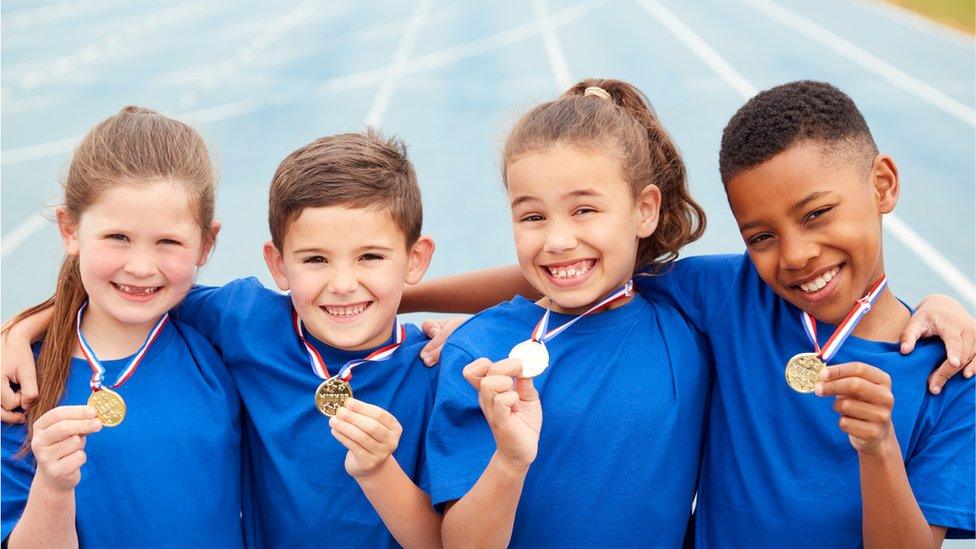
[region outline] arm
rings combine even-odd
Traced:
[[[962,371],[965,378],[969,378],[976,374],[976,321],[963,306],[950,297],[938,293],[925,297],[918,305],[916,310],[901,336],[901,353],[906,354],[911,352],[919,338],[936,336],[943,340],[946,348],[947,358],[928,379],[930,393],[939,394],[948,379]]]
[[[44,548],[63,547],[78,547],[78,540],[75,528],[75,507],[74,490],[80,480],[81,474],[80,470],[86,459],[83,449],[86,435],[100,430],[102,425],[95,417],[94,409],[87,406],[63,406],[52,409],[36,421],[31,447],[37,462],[37,468],[23,514],[10,535],[9,546],[13,549],[32,547]]]
[[[2,381],[0,381],[0,404],[2,408],[0,419],[5,423],[23,423],[25,419],[23,412],[14,412],[19,408],[27,410],[36,398],[38,393],[36,378],[36,366],[31,344],[42,339],[50,323],[53,307],[49,307],[22,319],[4,330],[0,336],[0,354],[2,354]],[[19,384],[19,391],[15,392],[12,385]]]
[[[530,379],[515,379],[521,372],[520,361],[509,359],[494,363],[484,359],[479,359],[464,368],[464,378],[478,389],[480,405],[495,438],[496,448],[484,472],[470,491],[446,510],[443,525],[443,539],[445,547],[505,547],[510,542],[515,515],[527,472],[536,455],[542,419],[542,410],[539,396]]]
[[[476,313],[520,294],[534,301],[542,297],[526,280],[517,266],[505,266],[438,278],[406,288],[398,312],[419,312]]]
[[[914,496],[891,420],[894,399],[888,374],[875,367],[860,363],[847,363],[826,368],[822,375],[823,382],[817,384],[816,393],[821,396],[836,396],[834,408],[841,416],[839,423],[841,429],[848,434],[852,445],[858,451],[862,497],[862,529],[865,548],[881,547],[885,548],[900,547],[913,548],[940,545],[945,534],[945,528],[929,526]]]
[[[416,486],[403,470],[392,455],[398,444],[402,431],[400,424],[390,413],[378,407],[350,398],[330,422],[333,436],[348,449],[345,465],[347,472],[356,479],[362,490],[398,543],[405,547],[440,547],[441,517],[434,509],[429,496]]]

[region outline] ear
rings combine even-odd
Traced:
[[[56,208],[56,218],[60,235],[67,255],[78,255],[79,251],[79,247],[77,238],[78,222],[69,214],[64,206],[60,206]]]
[[[873,184],[878,202],[878,206],[880,213],[885,214],[893,211],[897,203],[900,192],[900,185],[897,166],[892,158],[888,155],[878,154],[871,167],[871,180]]]
[[[219,221],[214,221],[212,224],[210,229],[204,237],[202,244],[200,255],[196,263],[198,267],[202,267],[208,260],[215,246],[217,237],[221,228],[221,225]]]
[[[267,241],[263,247],[264,258],[271,274],[280,290],[285,291],[289,290],[290,288],[284,268],[284,261],[281,253],[272,241]]]
[[[406,283],[411,284],[416,284],[420,282],[429,266],[435,247],[434,241],[428,236],[422,235],[409,251],[407,276],[406,277]]]
[[[639,238],[645,238],[651,235],[658,226],[661,202],[661,191],[655,184],[649,184],[643,188],[641,192],[636,199],[636,205],[639,213],[638,232],[637,234]]]

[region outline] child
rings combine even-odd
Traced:
[[[64,184],[65,202],[56,215],[67,256],[61,267],[55,296],[18,316],[13,323],[39,309],[53,309],[52,323],[38,354],[39,396],[27,415],[27,425],[4,425],[2,436],[2,534],[5,547],[129,547],[156,544],[171,546],[241,547],[240,501],[240,404],[229,375],[213,348],[194,329],[168,318],[167,311],[182,299],[211,251],[219,227],[213,220],[215,177],[203,139],[190,127],[146,109],[130,106],[91,129],[76,149]]]
[[[503,175],[511,204],[517,254],[522,272],[545,297],[537,304],[520,297],[478,314],[452,335],[442,353],[437,395],[426,447],[433,503],[444,504],[443,539],[446,546],[675,546],[681,543],[688,523],[701,451],[711,374],[698,334],[672,307],[651,303],[629,291],[634,270],[660,266],[701,233],[705,217],[687,194],[684,166],[676,148],[639,90],[622,81],[582,81],[558,99],[535,107],[520,120],[508,138],[503,159]]]
[[[721,169],[729,201],[748,248],[748,255],[683,259],[661,276],[638,277],[639,290],[655,300],[666,300],[681,308],[706,333],[715,352],[717,384],[698,499],[697,542],[699,546],[849,546],[939,545],[948,528],[950,536],[972,535],[974,524],[974,380],[952,378],[937,397],[926,393],[926,377],[945,355],[939,341],[922,341],[910,356],[901,356],[897,343],[908,323],[910,312],[880,281],[884,272],[880,217],[894,208],[900,189],[894,161],[878,152],[865,121],[850,98],[829,84],[796,81],[758,94],[733,117],[722,136]],[[843,345],[821,375],[804,380],[821,398],[791,390],[786,382],[797,373],[784,370],[794,355],[814,351],[826,358],[839,347],[820,347],[874,286],[874,304]],[[960,365],[972,361],[971,349],[962,349]],[[442,299],[451,292],[443,284],[436,289]],[[486,288],[483,276],[473,284]]]
[[[399,324],[395,316],[404,285],[419,282],[428,265],[434,248],[431,238],[421,235],[422,209],[419,187],[403,143],[370,132],[323,137],[296,150],[281,162],[271,182],[269,205],[270,242],[264,245],[264,256],[277,286],[291,296],[265,289],[255,278],[241,279],[220,287],[195,287],[173,315],[199,329],[217,347],[229,367],[245,408],[243,502],[245,542],[253,547],[291,547],[325,543],[339,547],[435,546],[440,542],[440,520],[427,495],[414,484],[421,480],[421,444],[433,398],[434,372],[419,361],[419,352],[427,340],[415,326]]]

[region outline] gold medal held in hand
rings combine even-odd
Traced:
[[[96,417],[104,425],[108,427],[113,427],[118,425],[124,420],[126,413],[126,406],[122,397],[117,393],[104,387],[98,390],[93,391],[86,403],[96,409]]]
[[[318,386],[315,395],[315,404],[319,411],[325,415],[331,417],[335,416],[338,412],[339,408],[343,406],[348,398],[353,396],[351,386],[345,381],[336,377],[333,377],[326,380]]]
[[[823,360],[815,353],[801,353],[794,356],[788,361],[785,372],[787,382],[790,387],[800,393],[808,393],[813,392],[815,384],[821,380],[821,372],[826,366]]]

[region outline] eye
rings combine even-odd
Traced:
[[[168,245],[174,245],[178,246],[182,243],[178,241],[173,239],[163,239],[159,241],[159,244]]]
[[[315,255],[313,256],[309,256],[302,259],[301,262],[304,264],[323,264],[328,262],[323,256],[319,255]]]
[[[362,255],[360,259],[366,261],[377,261],[385,259],[385,257],[379,254],[373,253],[368,253],[363,255]]]
[[[760,244],[767,241],[774,236],[770,233],[761,233],[748,238],[746,242],[748,246],[752,246]]]
[[[823,216],[829,212],[835,207],[831,206],[828,206],[821,208],[817,209],[809,213],[804,219],[805,222],[812,221],[817,219]]]
[[[521,222],[535,222],[542,221],[546,218],[538,214],[529,214],[523,216],[518,220]]]
[[[106,235],[106,239],[114,240],[122,242],[128,241],[128,237],[126,235],[119,233],[114,233],[112,234]]]
[[[591,213],[596,213],[597,211],[596,209],[588,206],[583,206],[585,207],[581,207],[577,208],[574,212],[574,215],[579,215]]]

